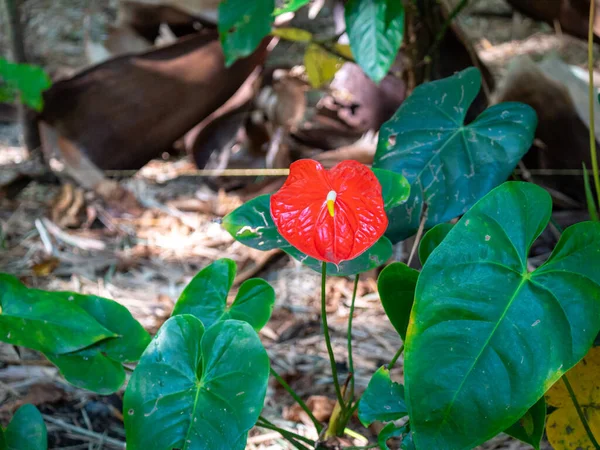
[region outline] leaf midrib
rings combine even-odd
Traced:
[[[442,427],[446,424],[451,410],[466,381],[479,361],[483,353],[487,348],[496,331],[506,316],[510,308],[521,290],[529,280],[528,276],[522,276],[522,278],[510,299],[502,314],[491,332],[485,342],[482,346],[480,351],[469,368],[450,402],[446,408],[445,408],[443,417],[437,430],[436,437],[440,435]]]

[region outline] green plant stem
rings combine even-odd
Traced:
[[[441,30],[436,34],[433,44],[428,51],[424,59],[431,58],[433,54],[441,43],[447,31],[455,17],[459,14],[462,9],[467,6],[469,0],[461,0],[454,8],[450,13],[448,17],[443,24]]]
[[[388,370],[391,370],[402,353],[404,349],[404,345],[403,343],[392,359],[388,365]]]
[[[379,447],[379,445],[377,444],[370,444],[372,445],[362,446],[358,446],[344,447],[344,450],[366,450],[375,449]]]
[[[594,69],[593,64],[593,47],[595,8],[595,1],[590,1],[590,5],[588,39],[588,54],[589,92],[589,113],[590,117],[589,124],[590,148],[593,175],[597,199],[600,204],[600,178],[597,157],[595,131],[595,112],[594,103],[595,97],[594,92],[593,73]]]
[[[324,335],[329,358],[331,367],[336,394],[338,402],[343,413],[346,409],[341,390],[338,378],[336,363],[331,342],[326,312],[326,262],[322,262],[321,301],[321,312]]]
[[[348,355],[348,365],[350,373],[350,394],[348,400],[349,405],[351,405],[354,398],[354,391],[355,387],[354,374],[353,355],[352,350],[352,325],[357,291],[359,279],[359,274],[356,274],[354,282],[354,286],[349,314],[348,325],[347,337]]]
[[[565,385],[579,417],[587,434],[589,439],[596,450],[600,450],[600,446],[594,436],[588,422],[575,394],[569,381],[566,374],[562,375],[562,379]]]
[[[274,431],[278,432],[285,438],[289,440],[299,441],[303,442],[313,447],[315,442],[307,438],[296,433],[281,428],[266,419],[262,416],[260,416],[258,421],[257,426]]]
[[[364,436],[361,434],[351,429],[347,428],[345,428],[344,431],[345,434],[355,439],[359,439],[368,442],[368,439]]]
[[[312,412],[305,403],[298,395],[280,375],[271,367],[270,370],[271,375],[273,376],[290,395],[296,402],[306,413],[309,417],[313,423],[318,433],[321,433],[323,426],[315,417]]]

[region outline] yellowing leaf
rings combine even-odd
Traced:
[[[291,41],[302,42],[310,42],[312,38],[312,34],[308,31],[297,28],[279,28],[271,30],[271,34],[274,36],[277,36],[283,39]]]
[[[344,44],[336,43],[334,46],[334,50],[340,55],[345,57],[351,60],[354,60],[351,48],[348,44]]]
[[[558,408],[548,416],[546,428],[548,439],[555,450],[594,450],[594,446],[589,437],[563,380],[559,380],[547,393],[547,404]],[[600,347],[594,347],[588,353],[585,358],[567,373],[568,380],[585,417],[596,440],[600,440]]]
[[[307,49],[304,56],[304,63],[309,80],[311,84],[314,88],[318,88],[332,79],[343,63],[342,59],[332,54],[316,44],[310,44]]]

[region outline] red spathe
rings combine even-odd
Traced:
[[[294,162],[290,167],[290,174],[282,188],[271,197],[271,215],[280,234],[293,246],[302,252],[319,260],[338,264],[343,261],[354,259],[374,244],[384,233],[389,223],[384,208],[381,186],[375,175],[366,165],[350,160],[341,162],[328,171],[317,161],[305,159]],[[335,192],[332,217],[327,206],[327,200],[332,191]]]

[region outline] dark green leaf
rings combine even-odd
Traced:
[[[232,305],[227,307],[227,297],[234,280],[236,272],[236,267],[234,261],[227,259],[219,259],[198,273],[186,288],[180,297],[174,308],[173,315],[184,314],[191,314],[200,319],[207,328],[219,321],[229,319],[241,320],[248,323],[258,332],[269,320],[273,310],[275,299],[275,293],[272,287],[265,281],[261,279],[249,279],[242,284]]]
[[[186,287],[175,305],[172,314],[173,316],[181,314],[191,314],[200,319],[206,329],[216,322],[220,320],[226,308],[226,303],[228,294],[233,284],[236,272],[236,266],[234,261],[225,258],[217,260],[200,271],[190,282]]]
[[[228,450],[244,449],[248,430],[255,424],[262,409],[267,387],[269,368],[268,357],[255,331],[246,323],[235,320],[228,320],[217,323],[205,331],[200,321],[192,315],[179,315],[171,318],[164,324],[145,352],[132,376],[124,397],[124,411],[128,450],[155,448],[188,450],[195,449]]]
[[[32,289],[28,289],[14,277],[6,274],[0,274],[0,340],[15,345],[19,345],[47,353],[66,353],[81,349],[102,340],[116,335],[104,327],[73,301],[69,301],[69,297],[64,297],[55,293]]]
[[[233,238],[245,245],[252,248],[265,251],[284,247],[289,245],[278,232],[270,213],[270,194],[266,194],[255,198],[245,203],[223,218],[222,226],[231,234]]]
[[[384,169],[373,169],[373,171],[381,185],[382,189],[382,195],[384,202],[384,208],[386,211],[407,201],[410,194],[410,185],[407,179],[403,175]]]
[[[419,226],[424,202],[428,205],[425,227],[430,228],[460,215],[491,189],[507,179],[520,159],[531,146],[537,121],[535,111],[529,106],[518,103],[503,103],[492,106],[469,125],[463,125],[467,111],[480,89],[481,77],[478,69],[470,68],[448,78],[418,86],[390,120],[382,126],[373,167],[386,169],[403,174],[411,184],[411,193],[407,202],[387,212],[390,223],[386,235],[395,243],[415,233]]]
[[[275,9],[274,14],[276,16],[286,13],[290,12],[294,12],[310,2],[310,0],[285,0],[283,6]]]
[[[571,226],[563,234],[549,260],[535,271],[528,272],[527,256],[532,243],[547,225],[551,212],[551,198],[545,190],[533,184],[510,181],[493,190],[464,215],[428,259],[419,277],[406,343],[404,364],[406,396],[415,443],[418,448],[470,449],[508,428],[524,415],[552,385],[587,353],[600,329],[600,222],[585,222]]]
[[[25,404],[18,409],[14,415],[10,423],[4,432],[7,450],[44,450],[48,448],[46,426],[40,413],[34,405],[29,404]]]
[[[386,422],[400,419],[408,414],[405,402],[403,386],[391,380],[389,371],[386,367],[382,366],[373,375],[360,401],[358,409],[358,415],[362,424],[367,427],[376,421]]]
[[[218,27],[225,57],[226,66],[230,66],[238,59],[250,55],[258,46],[263,38],[270,33],[273,20],[273,13],[275,5],[275,0],[246,1],[248,0],[221,0],[218,9]]]
[[[69,298],[109,330],[115,333],[118,337],[104,340],[82,350],[60,355],[46,354],[49,360],[58,367],[67,381],[74,385],[103,395],[107,395],[115,392],[120,388],[125,380],[125,371],[121,363],[138,361],[150,341],[150,336],[125,307],[115,301],[91,295],[83,295],[67,292],[54,292],[57,297]]]
[[[453,227],[455,225],[448,223],[442,223],[435,226],[424,235],[419,245],[419,249],[418,251],[421,264],[424,265],[431,254],[439,245]]]
[[[398,53],[403,39],[405,14],[402,2],[397,0],[349,0],[345,7],[345,15],[347,31],[353,55],[360,66],[369,77],[378,83],[386,76]]]
[[[585,163],[583,163],[583,168],[584,186],[587,206],[588,212],[592,221],[597,221],[599,220],[597,208],[593,193],[590,185],[588,172]]]
[[[401,446],[401,450],[416,450],[414,443],[413,437],[411,432],[408,432],[403,435]]]
[[[0,450],[7,450],[7,445],[4,431],[1,425],[0,426]]]
[[[509,435],[526,443],[534,447],[534,449],[539,450],[540,448],[540,443],[544,433],[546,417],[546,406],[545,397],[542,396],[539,401],[532,406],[523,416],[523,417],[505,431]]]
[[[378,445],[381,450],[390,450],[387,444],[388,440],[394,437],[398,437],[404,434],[407,430],[406,426],[395,427],[394,423],[389,423],[381,430],[378,436]]]
[[[409,267],[405,264],[400,262],[394,262],[383,269],[378,279],[378,290],[383,307],[390,321],[404,342],[406,339],[406,333],[414,300],[415,289],[419,275],[418,271]]]
[[[392,255],[393,249],[391,243],[386,237],[382,237],[370,248],[353,260],[341,262],[338,266],[331,263],[327,263],[327,275],[334,276],[349,276],[365,272],[380,266],[386,262]],[[320,273],[322,269],[322,262],[314,258],[308,256],[293,247],[283,247],[284,251],[310,268]]]
[[[5,85],[0,87],[0,98],[3,101],[13,101],[16,93],[20,94],[20,99],[23,104],[39,111],[43,109],[43,103],[42,92],[51,87],[51,80],[41,67],[27,64],[17,64],[8,62],[6,59],[0,58],[0,81],[4,81]]]

